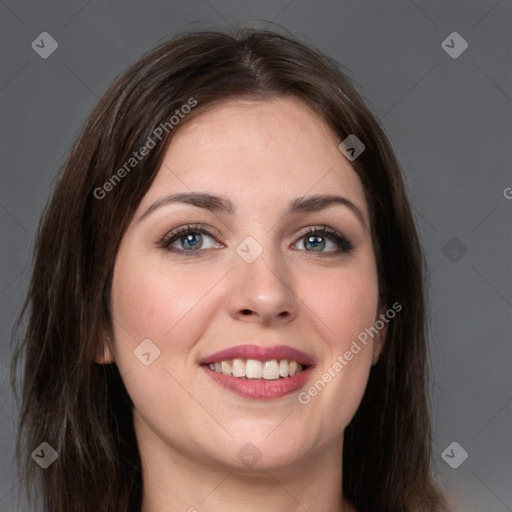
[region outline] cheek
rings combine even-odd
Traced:
[[[156,263],[149,258],[139,257],[122,258],[122,254],[115,269],[112,290],[112,309],[115,320],[119,321],[132,337],[137,338],[153,337],[162,341],[173,338],[173,332],[177,330],[181,323],[186,323],[186,317],[198,305],[208,289],[212,287],[216,280],[217,276],[185,269],[173,270],[165,260]]]
[[[153,396],[165,395],[169,390],[175,389],[176,383],[170,375],[174,376],[181,382],[186,382],[190,351],[207,326],[210,320],[201,299],[215,282],[216,276],[188,271],[170,271],[168,262],[152,262],[146,257],[120,252],[113,278],[111,300],[115,346],[115,361],[122,375],[130,377],[124,382],[130,395],[139,408],[151,410]],[[168,403],[176,403],[169,397],[161,397]],[[149,356],[140,357],[149,352]]]
[[[193,389],[188,381],[189,362],[187,358],[191,349],[204,331],[210,321],[206,307],[208,301],[200,301],[220,277],[211,273],[172,269],[167,261],[152,261],[147,256],[120,250],[113,277],[111,300],[115,345],[115,360],[136,410],[147,419],[153,416],[164,418],[170,414],[182,413],[191,407],[190,400],[179,383],[187,382],[186,389]],[[140,357],[148,352],[150,357]]]
[[[310,294],[307,303],[312,312],[312,318],[317,318],[315,324],[322,334],[318,337],[324,341],[325,357],[320,366],[315,380],[300,397],[304,407],[311,412],[310,420],[313,424],[312,429],[321,432],[321,436],[331,436],[333,431],[341,431],[350,422],[360,403],[366,387],[372,360],[372,337],[367,334],[367,330],[375,324],[378,306],[378,286],[375,265],[370,264],[363,266],[352,266],[327,279],[319,277],[314,280],[316,293]],[[329,415],[332,423],[326,425],[324,420]]]
[[[377,314],[378,304],[378,284],[375,266],[371,264],[367,266],[356,266],[342,270],[337,275],[324,276],[314,280],[315,285],[313,294],[309,292],[309,299],[306,301],[315,316],[322,320],[324,336],[331,350],[337,353],[346,351],[361,332],[374,325]]]

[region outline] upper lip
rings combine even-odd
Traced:
[[[264,347],[253,344],[246,344],[231,347],[220,351],[201,359],[200,364],[207,364],[240,358],[241,359],[253,359],[262,361],[266,361],[274,359],[285,359],[294,360],[303,365],[308,366],[313,365],[314,361],[313,357],[297,349],[284,345],[276,345],[269,347]]]

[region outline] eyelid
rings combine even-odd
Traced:
[[[318,225],[308,226],[300,230],[297,236],[297,240],[294,245],[297,243],[307,235],[311,233],[312,234],[320,233],[321,234],[326,234],[338,247],[337,251],[316,252],[316,254],[325,256],[332,255],[338,255],[350,252],[356,247],[352,240],[343,233],[325,224],[323,225]],[[315,251],[302,251],[314,254],[315,254]]]
[[[160,248],[165,248],[169,246],[172,238],[176,237],[179,239],[179,235],[185,235],[188,231],[192,231],[207,235],[213,238],[220,238],[221,236],[219,231],[212,227],[201,224],[197,224],[189,223],[190,224],[183,225],[166,232],[159,240],[157,244]]]
[[[189,232],[194,232],[207,235],[216,240],[218,244],[225,245],[217,239],[222,237],[220,232],[213,227],[200,224],[190,223],[173,229],[160,238],[158,242],[158,247],[166,249],[172,252],[192,255],[194,253],[198,254],[209,249],[190,250],[182,249],[169,249],[170,245],[175,241]],[[353,242],[342,233],[337,230],[326,225],[311,225],[300,229],[298,233],[295,237],[294,245],[301,241],[305,236],[311,233],[324,233],[339,247],[334,251],[300,251],[315,254],[322,256],[337,255],[348,253],[355,248]],[[343,243],[347,246],[342,247]]]

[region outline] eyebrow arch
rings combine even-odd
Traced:
[[[224,196],[219,196],[204,192],[186,192],[173,194],[160,198],[148,207],[138,220],[140,222],[158,208],[173,203],[183,203],[206,209],[215,212],[222,212],[230,214],[234,214],[236,209],[232,201]],[[284,216],[296,213],[315,212],[336,205],[341,205],[349,208],[356,216],[367,232],[368,228],[364,216],[358,207],[349,200],[344,197],[336,195],[313,195],[298,197],[290,202]]]

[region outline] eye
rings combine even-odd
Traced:
[[[165,235],[160,241],[158,246],[170,252],[180,253],[186,256],[192,256],[197,255],[203,250],[222,247],[222,245],[214,240],[218,235],[216,232],[213,233],[200,225],[187,225],[178,228]],[[299,245],[302,241],[302,247],[308,252],[316,253],[323,256],[333,256],[351,252],[355,247],[344,235],[327,226],[323,226],[318,228],[310,228],[301,235],[299,239],[294,245]],[[208,239],[215,242],[205,245],[205,240]]]
[[[211,233],[206,229],[201,226],[188,225],[177,228],[169,233],[160,241],[159,246],[171,252],[183,253],[188,256],[198,252],[202,249],[210,249],[220,245],[216,242],[205,247],[205,240],[208,238],[214,240],[215,234]]]
[[[309,228],[306,232],[302,234],[297,244],[302,242],[302,246],[306,249],[312,249],[305,252],[315,252],[327,255],[336,255],[352,251],[355,247],[344,235],[327,226],[323,226],[320,228]],[[334,247],[334,250],[330,250],[324,251],[324,249],[329,246]]]

